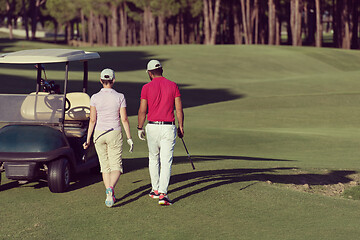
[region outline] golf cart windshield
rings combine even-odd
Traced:
[[[38,94],[34,93],[28,94],[0,94],[0,121],[1,125],[8,123],[26,123],[33,124],[31,123],[53,124],[57,124],[61,122],[62,113],[63,107],[64,96],[56,94],[51,94],[39,92]]]

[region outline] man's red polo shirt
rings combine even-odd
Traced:
[[[148,108],[148,113],[147,117],[148,121],[167,121],[171,122],[175,120],[174,113],[175,98],[181,96],[177,84],[169,80],[164,77],[156,77],[150,82],[144,85],[141,92],[141,99],[147,100]]]

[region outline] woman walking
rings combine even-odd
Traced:
[[[130,128],[126,110],[126,101],[124,95],[113,89],[113,87],[115,80],[115,74],[113,70],[108,68],[101,71],[100,81],[103,87],[100,91],[92,96],[90,102],[90,118],[88,130],[87,139],[83,146],[86,150],[90,144],[90,140],[94,130],[94,142],[96,151],[99,159],[103,180],[106,190],[106,198],[105,203],[107,207],[112,207],[116,200],[114,190],[120,176],[123,172],[122,161],[122,149],[123,141],[120,120],[120,118],[127,137],[127,142],[130,147],[130,152],[133,152],[133,143],[130,132]]]

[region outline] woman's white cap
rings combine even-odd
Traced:
[[[102,69],[101,75],[101,79],[104,80],[113,80],[115,78],[115,74],[113,70],[108,68],[103,70]]]

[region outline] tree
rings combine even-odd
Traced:
[[[28,17],[28,13],[27,2],[24,1],[26,0],[22,0],[22,11],[23,23],[25,31],[26,36],[26,40],[29,40],[29,34]]]
[[[252,28],[250,20],[250,1],[248,0],[247,1],[245,6],[245,0],[240,0],[241,4],[242,18],[243,30],[246,44],[252,44],[252,37],[251,28]]]
[[[9,31],[9,38],[12,39],[13,39],[13,28],[15,4],[16,4],[15,0],[6,0],[6,4],[7,20],[7,24]]]
[[[352,8],[351,6],[352,12],[352,30],[351,47],[353,49],[357,49],[359,48],[358,35],[358,30],[359,12],[359,4],[358,0],[352,0]]]
[[[354,23],[351,19],[356,17],[358,11],[357,7],[354,11],[349,10],[354,6],[352,0],[338,0],[334,1],[333,5],[334,17],[333,26],[334,24],[334,43],[335,47],[343,48],[346,49],[350,49],[352,36],[353,31],[357,31],[357,26],[352,32],[352,28],[358,24],[352,24]],[[355,2],[355,7],[357,4]]]
[[[30,11],[32,15],[31,16],[31,38],[32,40],[36,39],[37,24],[38,20],[39,11],[40,7],[46,3],[46,0],[30,0]]]
[[[176,44],[180,44],[184,40],[184,36],[183,15],[181,10],[182,6],[179,0],[158,0],[151,2],[151,10],[154,15],[157,23],[156,27],[157,37],[157,43],[161,45],[168,43]]]
[[[120,30],[118,34],[118,45],[122,46],[126,46],[127,45],[127,41],[128,23],[128,19],[127,10],[126,12],[127,5],[126,1],[122,1],[119,5],[119,12],[118,10],[119,16],[120,25]],[[114,22],[115,24],[115,21]]]
[[[221,0],[210,0],[203,0],[204,27],[205,41],[204,43],[208,45],[214,45],[216,42],[216,37],[219,20],[219,16],[220,6]]]
[[[57,22],[58,23],[65,26],[65,34],[66,36],[64,41],[69,42],[70,39],[72,34],[70,25],[72,24],[72,20],[76,17],[77,17],[79,12],[76,3],[72,1],[52,0],[48,0],[46,6],[49,12],[54,18]]]
[[[268,42],[269,45],[274,45],[276,41],[276,10],[275,1],[273,0],[269,0],[268,3],[268,24],[269,28],[268,32],[269,37]]]
[[[292,38],[292,45],[295,46],[301,46],[302,44],[302,19],[301,17],[303,5],[303,0],[291,0],[290,3],[290,19]]]
[[[321,47],[322,45],[322,34],[323,28],[322,28],[321,11],[321,1],[319,0],[315,0],[316,16],[316,47]]]
[[[259,41],[258,36],[259,38],[259,0],[252,0],[254,1],[246,0],[240,0],[241,6],[242,19],[243,33],[245,39],[245,43],[248,44],[258,43]]]

